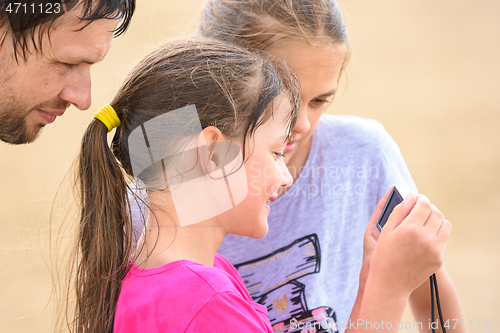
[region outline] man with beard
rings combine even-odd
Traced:
[[[105,58],[111,47],[113,35],[117,36],[125,32],[128,27],[135,8],[135,0],[0,0],[0,140],[12,144],[33,143],[44,126],[55,121],[56,117],[61,116],[71,104],[82,111],[91,107],[91,90],[90,67]]]

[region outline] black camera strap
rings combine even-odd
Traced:
[[[446,333],[446,330],[440,303],[438,288],[436,275],[434,274],[430,277],[431,299],[431,321],[432,333],[435,333],[435,329],[433,325],[434,324],[435,316],[435,311],[434,313],[435,306],[434,304],[436,303],[438,309],[439,319],[443,333]],[[434,293],[435,295],[436,301],[435,303],[434,300]]]

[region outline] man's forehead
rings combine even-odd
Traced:
[[[62,17],[59,23],[50,30],[50,44],[53,51],[57,50],[59,54],[64,55],[71,54],[72,59],[67,59],[73,62],[82,62],[93,63],[102,60],[107,54],[111,46],[114,31],[119,20],[101,19],[93,21],[83,20],[79,18],[79,11],[70,11]]]

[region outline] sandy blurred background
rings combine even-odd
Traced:
[[[490,320],[490,332],[494,332],[493,321],[500,321],[500,243],[497,238],[500,232],[500,0],[447,0],[433,1],[345,0],[341,2],[353,47],[352,59],[348,68],[349,85],[345,93],[328,112],[335,114],[351,114],[375,119],[382,123],[399,145],[420,192],[426,194],[453,224],[453,232],[447,247],[446,265],[454,280],[462,298],[468,320],[473,320],[473,332],[485,331],[483,327]],[[39,140],[28,146],[10,146],[0,143],[0,332],[54,332],[53,303],[50,299],[51,281],[48,267],[49,227],[48,213],[53,191],[76,153],[82,133],[96,110],[110,101],[124,77],[136,61],[152,47],[166,38],[176,36],[196,26],[203,0],[148,0],[140,1],[130,29],[126,35],[114,40],[114,45],[107,59],[93,68],[93,104],[91,109],[83,113],[71,107],[66,115],[47,127]],[[413,320],[407,313],[404,320]]]

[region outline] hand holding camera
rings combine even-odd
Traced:
[[[377,279],[382,284],[393,290],[409,294],[419,286],[442,266],[444,259],[446,241],[451,231],[451,225],[437,208],[429,202],[428,198],[422,195],[409,194],[404,201],[395,207],[381,233],[371,261],[370,275]]]

